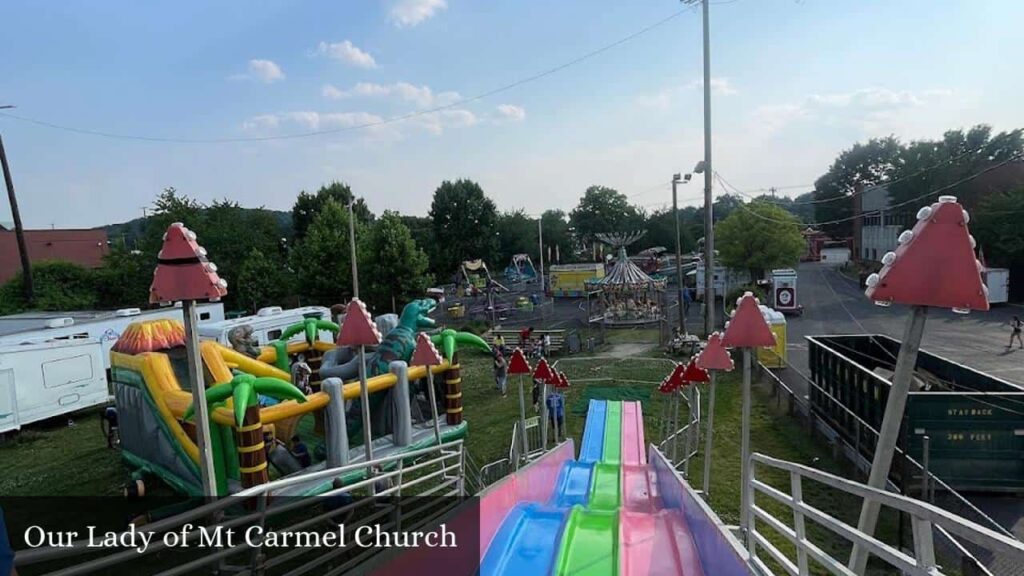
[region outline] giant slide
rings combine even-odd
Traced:
[[[590,401],[579,457],[573,459],[571,440],[481,495],[481,575],[510,575],[674,575],[691,576],[725,573],[703,567],[725,551],[721,546],[708,545],[704,560],[691,532],[685,500],[688,487],[652,446],[650,454],[659,461],[648,464],[640,402]],[[669,492],[663,499],[658,490]]]

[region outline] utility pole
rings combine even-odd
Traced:
[[[774,187],[770,187],[769,190],[773,199],[775,198],[776,192],[777,189]]]
[[[703,79],[704,101],[704,149],[703,171],[705,178],[704,200],[705,240],[705,334],[708,335],[715,330],[714,260],[713,198],[712,196],[713,180],[711,127],[711,88],[710,55],[709,0],[691,0],[688,2],[701,1],[703,14]]]
[[[353,290],[353,298],[359,298],[358,272],[357,267],[357,255],[355,235],[355,225],[354,210],[355,196],[353,195],[352,200],[349,204],[350,232],[351,262]],[[366,423],[364,420],[364,427]]]
[[[672,182],[673,216],[675,227],[675,251],[678,305],[679,325],[680,333],[686,333],[685,319],[683,275],[681,268],[681,250],[680,225],[678,213],[677,186],[681,179],[679,173],[673,175]]]
[[[0,137],[0,164],[2,168],[8,197],[10,204],[23,275],[23,291],[26,302],[31,305],[34,300],[34,290],[31,266],[25,237],[10,169],[3,144],[2,137]],[[0,106],[0,109],[14,108],[12,105]]]

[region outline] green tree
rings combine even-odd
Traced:
[[[805,246],[798,223],[794,216],[785,210],[769,203],[750,202],[716,225],[716,246],[723,264],[729,267],[749,270],[754,279],[761,278],[766,270],[779,267],[795,265]]]
[[[1024,185],[1011,191],[990,194],[982,199],[976,210],[970,212],[971,219],[970,226],[978,244],[979,251],[983,251],[987,265],[1005,267],[1010,270],[1011,278],[1010,285],[1016,299],[1023,292],[1021,288],[1024,284],[1024,227],[1019,223],[1024,212]]]
[[[361,276],[365,278],[365,297],[367,302],[378,311],[392,311],[392,302],[396,303],[395,310],[400,311],[404,303],[423,295],[431,280],[427,272],[429,264],[426,254],[418,247],[398,213],[386,210],[369,230],[363,243],[363,264],[360,268]]]
[[[94,271],[98,304],[102,308],[112,308],[135,307],[145,308],[149,306],[149,290],[152,282],[155,263],[154,257],[138,251],[130,251],[120,247],[115,247],[103,258],[103,267]]]
[[[635,248],[639,250],[658,246],[666,248],[669,252],[675,253],[676,233],[674,215],[672,208],[666,208],[652,213],[647,217],[644,229],[648,232],[636,243]],[[680,210],[680,239],[682,252],[686,253],[693,249],[694,241],[689,229],[683,225],[684,215]]]
[[[495,203],[485,195],[482,189],[477,183],[467,179],[444,181],[435,191],[429,215],[433,224],[434,238],[431,248],[431,263],[436,276],[446,279],[456,272],[463,260],[482,259],[494,266],[498,247],[497,234],[497,213]]]
[[[262,307],[280,305],[294,293],[294,274],[277,259],[273,259],[260,249],[252,248],[240,265],[235,280],[232,285],[233,295],[238,306],[244,307],[254,313]]]
[[[330,305],[344,300],[352,295],[352,287],[348,213],[344,206],[330,198],[325,203],[308,228],[305,238],[297,243],[291,253],[292,268],[295,273],[297,294],[312,304]],[[357,238],[361,237],[363,226],[357,224]]]
[[[627,197],[612,188],[594,185],[588,188],[577,206],[570,214],[570,221],[577,235],[585,242],[593,241],[595,234],[611,232],[623,232],[641,229],[643,224],[643,218],[637,208],[630,204]]]
[[[852,235],[853,226],[850,218],[853,214],[853,201],[850,197],[859,186],[866,187],[883,183],[891,178],[899,168],[904,147],[894,135],[888,137],[871,139],[866,144],[858,143],[841,153],[826,173],[815,182],[814,199],[818,202],[815,206],[815,222],[826,222],[847,219],[842,222],[821,226],[830,234],[837,237],[847,237]]]
[[[537,220],[528,217],[523,209],[506,212],[499,215],[497,223],[498,247],[498,261],[495,266],[495,271],[508,265],[513,255],[523,253],[530,254],[532,258],[536,259],[538,254],[537,231]]]
[[[292,209],[292,228],[295,240],[300,240],[304,238],[310,225],[328,200],[332,200],[346,208],[352,202],[354,195],[349,185],[341,182],[334,181],[322,187],[314,194],[308,193],[304,191],[300,192]],[[358,221],[365,224],[372,221],[373,215],[367,206],[363,198],[358,198],[353,209]]]
[[[201,227],[203,206],[197,201],[179,193],[174,187],[166,187],[154,202],[151,213],[146,220],[142,241],[139,247],[143,253],[151,255],[155,266],[156,255],[162,245],[162,237],[171,223],[181,222],[191,229],[198,231]]]
[[[73,263],[62,261],[39,262],[31,267],[34,283],[35,309],[56,311],[94,309],[98,303],[95,275],[93,271]],[[0,288],[0,313],[5,314],[15,313],[30,309],[22,291],[22,276],[20,271]]]

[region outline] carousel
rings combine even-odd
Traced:
[[[603,278],[587,281],[586,285],[589,291],[598,293],[604,324],[611,327],[620,326],[634,326],[658,323],[664,319],[664,300],[666,280],[652,278],[627,257],[626,247],[640,238],[643,232],[624,234],[600,234],[597,238],[615,248],[618,254],[615,263]]]

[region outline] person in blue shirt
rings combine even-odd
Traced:
[[[14,567],[14,552],[8,540],[7,531],[2,509],[0,509],[0,576],[17,576],[17,572]]]

